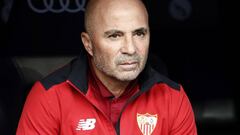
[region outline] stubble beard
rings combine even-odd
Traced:
[[[119,56],[114,59],[112,63],[112,61],[107,61],[101,56],[95,56],[94,54],[93,59],[93,61],[97,69],[103,73],[104,74],[108,76],[116,79],[120,81],[126,82],[127,81],[131,81],[137,78],[140,73],[141,73],[145,66],[147,59],[147,57],[145,57],[137,55],[132,56],[124,55]],[[133,61],[137,62],[137,66],[135,69],[128,71],[122,70],[118,65],[127,61]]]

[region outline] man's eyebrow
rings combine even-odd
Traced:
[[[111,30],[104,32],[104,36],[106,36],[116,33],[124,33],[122,31],[113,29],[114,30]]]
[[[133,33],[140,32],[142,32],[147,33],[148,31],[148,29],[143,27],[139,28],[133,31]]]

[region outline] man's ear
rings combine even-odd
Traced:
[[[93,56],[92,44],[89,34],[85,32],[82,32],[81,35],[81,39],[84,46],[86,50],[89,54],[89,55]]]

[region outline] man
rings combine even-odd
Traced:
[[[193,112],[186,94],[181,86],[162,76],[146,64],[148,53],[150,33],[148,21],[148,14],[143,3],[139,0],[91,0],[87,6],[85,16],[85,22],[86,32],[81,33],[81,39],[87,52],[81,52],[79,58],[35,84],[32,89],[28,97],[18,126],[17,135],[21,135],[25,134],[30,135],[38,134],[45,135],[54,135],[58,134],[65,135],[77,134],[102,135],[193,135],[197,135]]]

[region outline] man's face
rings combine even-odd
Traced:
[[[148,19],[146,13],[140,9],[135,7],[130,9],[130,8],[125,9],[113,7],[115,8],[110,8],[99,13],[100,14],[97,18],[94,26],[93,27],[93,31],[90,36],[90,38],[92,45],[92,56],[93,66],[99,71],[103,74],[121,81],[130,81],[135,79],[144,68],[147,59],[149,44],[150,33],[148,23]]]

